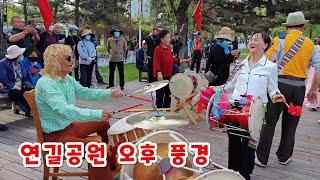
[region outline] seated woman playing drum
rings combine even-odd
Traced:
[[[267,104],[268,100],[271,100],[275,103],[284,101],[284,96],[280,94],[278,87],[278,82],[277,65],[267,59],[264,53],[270,47],[271,40],[268,34],[264,32],[258,32],[253,35],[248,45],[249,55],[241,64],[239,70],[235,72],[234,77],[230,82],[226,84],[225,89],[231,97],[232,104],[238,108],[241,108],[242,104],[244,98],[249,97],[255,98],[258,97],[262,100],[263,104]],[[229,145],[229,153],[228,168],[237,171],[247,179],[250,179],[250,174],[253,172],[255,155],[255,148],[248,146],[250,139],[238,135],[247,136],[251,135],[247,132],[236,130],[232,130],[228,129]],[[237,126],[240,124],[232,124]]]
[[[42,129],[44,133],[44,140],[47,142],[60,142],[64,143],[71,142],[81,142],[85,144],[89,143],[90,141],[84,138],[93,133],[98,133],[102,138],[103,142],[108,143],[108,139],[107,132],[110,126],[109,124],[109,120],[111,116],[111,111],[103,111],[100,109],[95,109],[81,108],[76,106],[76,98],[87,100],[101,100],[113,97],[119,97],[124,96],[122,92],[115,90],[90,89],[82,86],[71,76],[68,74],[73,71],[71,57],[70,53],[72,52],[70,46],[59,44],[55,44],[48,46],[44,53],[44,69],[42,73],[42,76],[37,83],[35,90],[35,100],[40,116]],[[89,179],[99,180],[106,179],[112,179],[109,163],[107,167],[95,167],[89,166]]]

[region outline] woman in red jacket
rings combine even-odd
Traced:
[[[168,80],[172,77],[173,65],[178,63],[178,60],[173,56],[170,43],[171,39],[169,31],[165,30],[163,30],[159,32],[158,37],[158,44],[154,51],[153,62],[153,76],[159,81],[164,80]],[[156,102],[157,108],[170,108],[171,100],[171,96],[170,98],[171,93],[169,88],[169,84],[163,88],[156,91]]]

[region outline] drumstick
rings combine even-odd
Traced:
[[[289,107],[288,103],[284,101],[283,103],[289,108]]]
[[[122,109],[115,111],[112,112],[112,114],[118,113],[121,112],[134,108],[145,105],[142,103],[139,104],[137,104],[132,106],[126,107]]]
[[[148,99],[143,98],[131,95],[125,94],[126,97],[128,97],[139,100],[148,102],[153,103],[153,101]]]

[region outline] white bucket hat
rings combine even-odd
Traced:
[[[299,11],[291,13],[290,12],[287,18],[286,23],[282,23],[282,25],[287,26],[292,26],[303,25],[307,23],[309,23],[310,20],[306,20],[304,15],[303,12]]]
[[[7,51],[7,55],[4,56],[8,59],[12,59],[16,58],[21,55],[25,52],[26,48],[21,48],[16,45],[11,45],[13,46],[8,47]]]

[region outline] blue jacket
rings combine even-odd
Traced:
[[[32,63],[29,59],[28,57],[25,57],[23,61],[21,63],[22,67],[22,71],[23,75],[25,78],[25,82],[31,84],[34,88],[39,78],[40,80],[41,75],[39,73],[42,68],[43,68],[40,64],[32,65]],[[38,73],[32,75],[31,73],[31,69],[34,68],[39,71],[38,72]]]
[[[144,56],[145,54],[142,48],[140,48],[136,53],[136,65],[137,69],[141,71],[146,72],[148,71],[148,64],[145,65],[144,62]]]
[[[83,64],[90,65],[92,61],[92,58],[96,58],[97,54],[96,47],[95,49],[95,44],[93,42],[85,40],[82,40],[78,43],[77,48],[79,55],[79,60],[80,64]]]
[[[9,92],[15,85],[15,78],[14,69],[11,63],[8,59],[5,58],[0,61],[0,83],[2,83],[5,87],[4,91],[2,88],[0,91],[1,94],[5,94]],[[23,75],[23,79],[25,79],[24,73]],[[23,68],[22,65],[21,68]],[[21,66],[21,63],[20,64]]]

